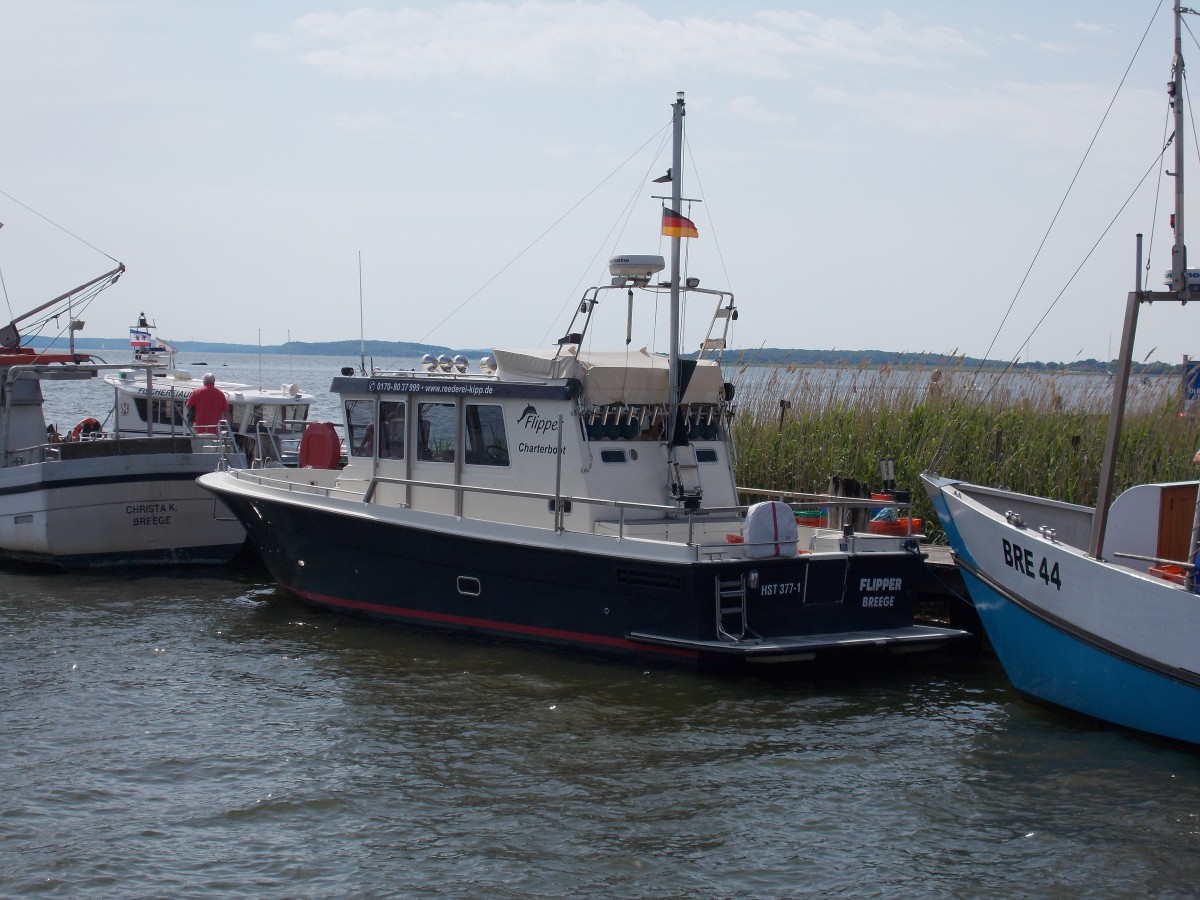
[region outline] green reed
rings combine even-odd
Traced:
[[[932,539],[943,537],[917,475],[928,470],[974,482],[1086,505],[1095,505],[1112,388],[1103,378],[1083,379],[1062,374],[979,376],[962,368],[937,371],[921,368],[800,369],[794,366],[769,369],[744,367],[733,375],[738,389],[734,431],[738,485],[784,491],[825,492],[833,475],[852,477],[873,486],[881,485],[879,460],[894,458],[896,488],[911,490],[913,502]],[[1178,378],[1136,380],[1131,384],[1124,431],[1115,468],[1116,492],[1136,483],[1194,479],[1197,471],[1192,461],[1200,434],[1198,416],[1181,417],[1182,397]]]

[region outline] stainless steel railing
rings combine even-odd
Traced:
[[[731,550],[731,545],[724,542],[697,542],[695,530],[705,522],[739,521],[745,517],[750,506],[707,507],[691,510],[674,505],[581,496],[565,496],[559,492],[555,493],[439,482],[377,474],[361,483],[366,487],[350,487],[304,483],[282,470],[229,469],[228,473],[236,478],[291,492],[355,500],[369,505],[375,502],[380,486],[388,485],[455,492],[457,499],[469,494],[508,497],[547,504],[547,509],[553,514],[554,532],[568,531],[563,515],[575,503],[615,510],[616,540],[647,540],[629,533],[630,528],[664,520],[687,521],[686,545],[700,552],[711,552],[716,548]],[[789,503],[793,509],[857,509],[891,507],[902,513],[911,509],[911,504],[906,502],[738,488],[740,493],[771,497]],[[639,518],[628,521],[627,512],[658,514],[656,519]],[[408,508],[408,503],[398,503],[398,508]],[[912,536],[892,533],[890,537]],[[857,537],[873,537],[860,532]],[[579,533],[598,533],[591,530]],[[911,516],[902,516],[912,522]]]

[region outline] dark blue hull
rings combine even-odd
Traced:
[[[489,540],[351,514],[317,504],[222,492],[221,498],[247,527],[248,537],[279,584],[313,604],[387,621],[613,654],[702,664],[753,661],[797,661],[835,655],[933,647],[966,633],[912,625],[923,560],[916,552],[695,563],[675,563]],[[743,598],[720,600],[720,582],[747,584]]]

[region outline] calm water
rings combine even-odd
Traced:
[[[342,366],[358,366],[358,357],[299,357],[247,354],[180,353],[176,361],[179,368],[189,371],[198,384],[205,371],[212,371],[220,380],[244,383],[252,387],[278,389],[283,385],[297,383],[303,391],[316,395],[311,418],[341,422],[337,398],[327,393],[333,378]],[[68,431],[84,416],[92,416],[104,422],[113,407],[114,392],[106,383],[99,379],[86,382],[43,382],[46,420],[57,425],[61,433]],[[130,351],[124,350],[96,351],[96,355],[111,363],[128,362]],[[386,363],[412,368],[418,362],[414,359],[390,360]]]
[[[248,569],[174,576],[5,574],[0,614],[0,785],[0,895],[114,896],[779,897],[806,895],[1193,895],[1200,884],[1200,755],[1091,726],[1022,702],[1008,686],[993,659],[909,658],[904,665],[784,678],[712,677],[367,625],[355,619],[311,610],[269,586],[260,570]]]
[[[1200,754],[1097,727],[1025,703],[1011,690],[993,658],[909,658],[901,665],[771,678],[704,676],[368,625],[351,618],[311,610],[271,586],[263,571],[250,567],[176,575],[0,573],[0,896],[200,897],[785,897],[818,894],[885,896],[1195,896],[1200,884]],[[295,382],[322,394],[342,360],[269,361],[262,383]],[[207,358],[205,367],[258,384],[256,357]],[[74,422],[82,403],[108,403],[96,386],[67,386],[84,393],[52,400]],[[336,403],[322,395],[317,418],[336,416]]]

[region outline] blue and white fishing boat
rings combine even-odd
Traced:
[[[1196,482],[1136,485],[1111,502],[1114,460],[1121,430],[1139,308],[1143,303],[1200,300],[1200,291],[1189,277],[1184,240],[1183,67],[1180,16],[1187,11],[1176,4],[1173,74],[1168,90],[1175,120],[1175,244],[1167,291],[1143,290],[1140,279],[1128,297],[1097,504],[1095,509],[966,483],[928,473],[921,477],[944,527],[982,624],[1009,678],[1020,692],[1034,699],[1123,727],[1200,745],[1200,598],[1195,591],[1200,508]],[[1139,235],[1138,272],[1142,270]]]
[[[473,371],[465,358],[430,359],[421,371],[344,372],[330,387],[341,399],[349,454],[345,468],[220,470],[199,479],[239,517],[277,583],[312,604],[392,622],[628,656],[702,665],[794,663],[846,655],[903,653],[942,646],[966,633],[913,622],[923,559],[917,535],[859,533],[849,521],[837,527],[798,525],[794,507],[777,496],[745,507],[734,479],[731,433],[734,390],[724,380],[719,358],[736,310],[731,292],[699,287],[699,279],[680,275],[681,241],[698,233],[683,211],[681,193],[684,99],[681,93],[672,107],[673,159],[659,232],[671,237],[669,278],[663,256],[622,255],[609,260],[608,283],[587,289],[563,338],[546,349],[498,349]],[[681,294],[716,306],[696,359],[681,354]],[[651,327],[656,303],[670,300],[670,352],[662,355],[630,343],[634,322]],[[590,347],[593,318],[609,302],[627,323],[625,349],[602,351]],[[795,495],[785,499],[837,512],[837,497]]]
[[[67,569],[227,563],[241,550],[246,537],[240,524],[195,483],[198,476],[214,469],[220,459],[246,463],[227,435],[200,438],[182,433],[123,435],[107,430],[101,420],[85,415],[74,428],[61,434],[45,417],[43,387],[65,390],[64,382],[95,380],[121,367],[98,363],[74,347],[74,334],[84,324],[74,314],[125,273],[122,265],[12,320],[0,330],[0,559]],[[22,345],[22,326],[31,325],[36,333],[60,317],[67,322],[69,346],[38,349]]]

